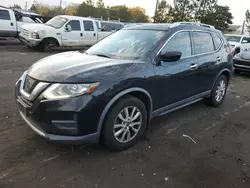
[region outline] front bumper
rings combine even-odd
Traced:
[[[51,101],[44,99],[41,94],[46,88],[42,90],[36,88],[32,91],[39,91],[40,93],[32,96],[36,96],[36,98],[29,98],[29,96],[25,96],[22,91],[22,89],[25,78],[25,73],[17,82],[15,88],[15,96],[19,111],[22,118],[37,134],[45,138],[45,139],[61,143],[79,144],[86,143],[95,143],[99,141],[98,123],[104,106],[93,99],[92,95],[85,95],[74,98],[63,100]],[[96,106],[95,110],[92,106]]]
[[[41,40],[39,39],[27,38],[23,36],[20,34],[19,37],[20,41],[27,46],[32,47],[36,47],[40,44]]]
[[[241,60],[237,59],[238,60],[234,59],[233,63],[234,69],[244,71],[250,71],[250,60],[245,60],[239,59]]]

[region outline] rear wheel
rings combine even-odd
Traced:
[[[123,150],[128,148],[136,144],[145,131],[147,123],[147,113],[146,108],[143,102],[137,98],[129,96],[118,101],[108,114],[105,121],[101,137],[102,137],[102,143],[110,149],[117,150]]]
[[[228,80],[226,76],[224,75],[220,75],[215,84],[211,94],[210,97],[205,99],[206,104],[213,106],[219,106],[223,101],[225,97],[227,89],[228,84]]]

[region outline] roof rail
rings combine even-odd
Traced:
[[[108,19],[109,20],[105,20],[104,21],[103,16],[100,18],[96,18],[89,16],[91,18],[96,20],[103,21],[116,22],[121,22],[120,19],[116,20],[110,20],[109,16]]]
[[[211,28],[215,29],[215,27],[211,25],[207,24],[205,24],[197,22],[176,22],[172,24],[171,24],[170,28],[176,27],[180,25],[186,25],[184,24],[189,25],[195,25],[205,27]]]

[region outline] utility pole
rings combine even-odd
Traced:
[[[62,14],[62,0],[60,0],[60,11]]]
[[[153,20],[154,24],[156,20],[155,19],[157,12],[158,8],[159,0],[156,0],[156,3],[154,17],[154,22]]]
[[[28,3],[27,0],[26,0],[25,5],[25,9],[27,12],[28,7]]]
[[[241,35],[245,34],[244,33],[245,21],[244,19],[243,23]]]

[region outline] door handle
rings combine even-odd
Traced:
[[[13,26],[14,25],[11,21],[10,25]]]
[[[217,57],[216,60],[216,62],[219,62],[223,59],[221,57]]]
[[[193,64],[191,65],[190,66],[190,70],[195,70],[199,67],[198,66],[197,64]]]
[[[95,38],[96,34],[96,33],[94,33],[93,35]]]
[[[83,36],[82,32],[81,34],[80,32],[80,36]]]

